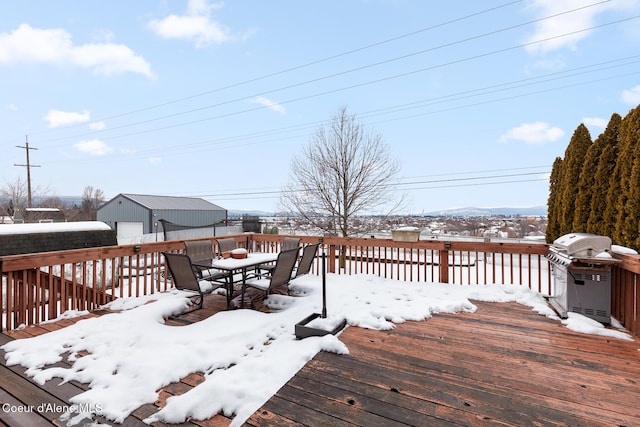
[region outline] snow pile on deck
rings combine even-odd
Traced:
[[[74,325],[34,338],[17,340],[3,346],[8,364],[20,364],[27,368],[27,373],[41,384],[55,376],[67,381],[74,380],[89,384],[91,389],[72,398],[72,402],[84,407],[100,408],[101,415],[120,423],[139,406],[157,401],[159,389],[194,372],[204,373],[205,381],[184,394],[168,399],[166,406],[146,420],[179,423],[189,418],[206,419],[221,411],[228,416],[235,415],[232,425],[240,425],[321,350],[344,354],[349,351],[337,337],[332,335],[297,340],[294,334],[294,325],[310,314],[321,312],[321,277],[310,275],[297,279],[292,287],[300,296],[270,296],[268,303],[276,312],[266,313],[250,310],[223,311],[197,323],[183,326],[167,326],[163,319],[187,309],[187,297],[178,291],[151,296],[118,300],[110,304],[111,308],[124,311],[79,321]],[[423,320],[439,313],[475,312],[476,307],[470,300],[494,302],[519,302],[546,316],[557,318],[542,296],[522,286],[433,284],[400,282],[367,275],[327,275],[328,323],[344,317],[351,326],[383,330],[394,328],[394,324],[410,320]],[[589,318],[573,314],[566,324],[575,329],[627,339],[632,339],[622,332],[593,326]],[[70,368],[50,366],[66,358],[72,364]],[[590,324],[588,331],[579,324]]]

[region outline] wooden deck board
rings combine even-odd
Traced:
[[[291,426],[448,425],[487,426],[560,425],[635,426],[640,418],[640,343],[572,332],[558,322],[535,313],[530,308],[513,303],[476,303],[478,309],[476,313],[438,314],[424,321],[399,324],[392,331],[377,331],[351,327],[339,335],[350,351],[349,356],[321,352],[246,421],[247,426]],[[87,386],[71,383],[61,385],[55,379],[40,386],[28,381],[19,367],[6,367],[2,352],[0,402],[38,402],[42,399],[64,403]],[[162,407],[168,397],[184,393],[204,380],[201,373],[195,373],[163,388],[157,402],[138,408],[123,425],[142,426],[142,420]],[[210,294],[205,301],[205,308],[166,322],[177,327],[199,321],[225,308],[225,297]],[[35,426],[53,425],[57,421],[46,414],[4,414],[0,413],[0,425],[14,426],[19,419]],[[64,324],[47,324],[7,333],[14,338],[30,337],[73,323],[67,319]],[[230,418],[219,415],[207,420],[186,422],[185,426],[215,427],[229,425]],[[0,345],[13,338],[0,334]]]
[[[275,395],[283,400],[301,386],[300,379],[322,383],[324,392],[315,401],[317,408],[335,407],[337,401],[343,404],[357,393],[379,401],[381,405],[395,405],[399,408],[423,414],[423,423],[403,419],[407,425],[436,425],[440,422],[451,425],[579,425],[634,426],[640,418],[640,356],[639,343],[572,332],[555,320],[548,319],[519,304],[479,303],[477,313],[439,314],[423,322],[407,322],[390,331],[375,331],[349,327],[340,337],[350,350],[348,357],[321,352]],[[262,409],[268,411],[272,422],[277,423],[270,400]],[[247,425],[259,425],[260,410],[248,420]],[[352,423],[365,426],[367,422],[356,422]]]
[[[550,405],[557,410],[556,421],[569,422],[571,416],[562,412],[571,411],[569,401],[563,400],[558,404],[553,400],[557,395],[561,399],[568,399],[572,389],[568,386],[563,386],[558,379],[541,378],[534,373],[535,369],[514,369],[506,368],[510,361],[501,360],[475,361],[472,349],[466,358],[461,352],[456,351],[454,357],[449,357],[443,351],[431,353],[429,348],[418,356],[405,353],[417,353],[416,350],[392,354],[393,359],[385,358],[384,350],[376,350],[352,343],[348,344],[353,355],[363,365],[362,370],[369,370],[378,363],[382,364],[387,370],[374,371],[374,380],[388,373],[388,381],[395,381],[386,385],[404,392],[408,386],[412,386],[412,393],[422,392],[419,396],[429,401],[435,401],[439,404],[465,410],[482,406],[491,410],[482,416],[494,419],[498,416],[509,421],[517,420],[514,425],[523,425],[523,420],[518,420],[519,414],[529,417],[543,418],[543,414],[536,414],[543,408]],[[581,395],[586,395],[592,391],[574,387]],[[360,380],[364,377],[361,371],[353,380]],[[611,399],[608,391],[599,397]],[[436,391],[435,395],[427,394],[432,389]],[[411,349],[414,343],[410,343],[405,349]],[[421,391],[425,384],[429,384],[429,388]],[[535,378],[533,384],[530,378]]]

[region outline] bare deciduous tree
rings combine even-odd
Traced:
[[[355,216],[364,213],[390,214],[398,209],[402,200],[390,185],[392,180],[399,170],[399,163],[392,159],[388,149],[380,135],[366,129],[357,121],[355,116],[348,114],[346,107],[341,107],[333,117],[329,125],[320,127],[312,137],[302,154],[292,160],[289,185],[285,188],[281,202],[284,208],[298,213],[310,223],[326,232],[339,233],[345,237],[353,234],[351,226]],[[386,212],[376,212],[382,209]]]
[[[0,192],[4,198],[12,201],[14,205],[22,207],[27,205],[27,189],[26,182],[20,178],[17,178],[15,182],[6,183],[6,187],[1,189]]]
[[[81,215],[83,220],[96,220],[97,214],[97,210],[105,199],[103,191],[99,189],[95,189],[91,186],[86,186],[83,191],[81,210]]]
[[[22,210],[27,207],[29,207],[28,192],[28,182],[19,177],[13,182],[7,182],[5,187],[0,189],[0,198],[6,200],[7,207],[10,200],[13,209]],[[33,190],[33,194],[32,199],[37,200],[43,200],[51,193],[51,189],[47,186],[47,187],[36,186]],[[4,207],[4,211],[8,211],[8,208]]]

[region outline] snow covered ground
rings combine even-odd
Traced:
[[[188,298],[183,292],[176,291],[135,298],[122,298],[110,304],[110,308],[119,312],[79,321],[71,326],[33,338],[16,340],[3,346],[8,364],[25,366],[28,375],[40,384],[57,377],[65,381],[74,380],[89,384],[89,389],[70,400],[85,412],[69,414],[69,424],[97,412],[116,422],[121,422],[134,410],[143,404],[156,402],[157,390],[194,372],[204,373],[205,381],[184,394],[169,398],[165,407],[149,417],[146,421],[180,422],[189,418],[206,419],[220,412],[234,417],[232,425],[240,425],[321,350],[344,354],[350,351],[336,335],[296,340],[293,326],[312,313],[320,313],[322,278],[312,274],[295,280],[290,287],[297,296],[271,295],[267,302],[273,311],[269,313],[247,310],[223,311],[196,323],[184,326],[169,326],[163,322],[169,316],[178,314],[187,308]],[[329,329],[345,318],[349,326],[383,330],[391,329],[395,324],[410,320],[420,321],[442,313],[475,312],[474,300],[497,302],[517,302],[528,306],[542,315],[561,321],[547,304],[543,296],[523,286],[507,285],[458,285],[435,283],[415,283],[381,278],[373,275],[330,275],[326,276],[328,318],[316,320],[314,326]],[[622,330],[612,329],[581,315],[571,313],[562,323],[573,330],[628,340],[634,339]],[[72,365],[68,368],[52,365],[65,359]]]

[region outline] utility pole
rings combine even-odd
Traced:
[[[29,147],[28,138],[25,134],[25,146],[15,146],[18,148],[22,148],[26,150],[26,164],[14,164],[14,166],[27,167],[27,174],[28,196],[28,207],[32,207],[31,177],[30,173],[31,167],[40,167],[40,165],[31,165],[29,157],[29,150],[37,150],[37,148]]]

